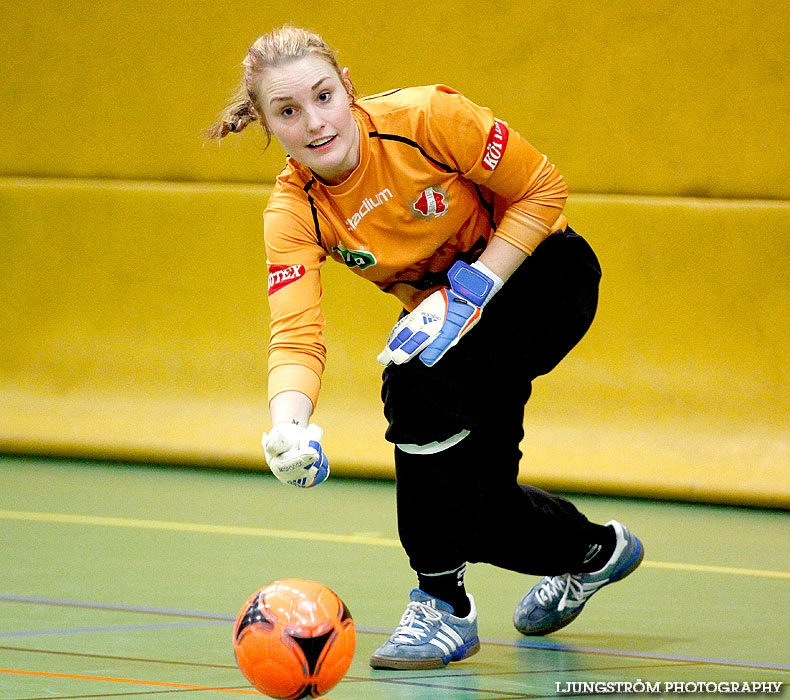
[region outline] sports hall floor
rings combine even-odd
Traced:
[[[349,606],[358,628],[357,653],[346,678],[325,696],[335,700],[504,700],[585,695],[582,681],[659,684],[662,692],[646,695],[653,698],[691,695],[664,691],[666,683],[790,682],[790,517],[789,512],[579,496],[571,498],[593,520],[621,519],[643,539],[646,549],[645,563],[629,579],[600,591],[573,625],[546,638],[524,638],[511,627],[511,611],[520,597],[536,580],[481,565],[470,565],[466,580],[477,601],[482,649],[478,655],[443,670],[416,672],[371,671],[367,659],[399,619],[414,581],[396,538],[393,483],[332,478],[319,488],[304,491],[284,487],[267,474],[0,456],[0,697],[4,700],[120,698],[224,699],[257,694],[236,669],[231,646],[232,622],[245,599],[261,585],[285,576],[315,579],[332,587]],[[426,507],[438,495],[426,493]]]

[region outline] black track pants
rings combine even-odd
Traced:
[[[444,440],[466,429],[471,433],[455,446],[435,454],[410,454],[395,448],[399,536],[415,570],[425,573],[447,571],[466,561],[482,561],[523,573],[554,574],[568,572],[583,559],[594,527],[570,502],[517,482],[525,405],[530,396],[532,379],[552,370],[588,331],[597,307],[600,266],[590,246],[570,229],[547,238],[511,277],[486,307],[479,323],[433,367],[427,368],[416,358],[401,366],[390,365],[384,372],[382,395],[389,426],[386,436],[393,443],[421,445]]]

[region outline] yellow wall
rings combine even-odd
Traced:
[[[538,381],[527,411],[522,477],[549,487],[790,507],[787,400],[789,199],[787,33],[780,3],[532,3],[440,2],[424,5],[359,2],[244,7],[226,2],[112,3],[35,1],[5,8],[0,30],[0,116],[6,126],[0,150],[0,450],[262,467],[259,433],[266,424],[265,350],[267,326],[260,216],[283,154],[276,145],[264,154],[258,132],[204,147],[198,133],[212,121],[236,82],[245,49],[258,34],[287,20],[317,28],[338,48],[362,94],[401,85],[446,82],[493,110],[555,160],[573,191],[566,210],[573,225],[593,243],[604,267],[601,309],[591,332],[556,371]],[[377,353],[397,312],[397,303],[331,263],[325,271],[330,362],[316,419],[326,429],[326,447],[337,473],[390,475],[393,471],[379,406]]]
[[[33,0],[29,3],[5,3],[0,28],[0,121],[6,125],[0,155],[0,174],[255,182],[271,180],[281,167],[280,150],[261,156],[262,140],[243,139],[220,149],[200,149],[198,133],[212,122],[239,79],[239,64],[254,37],[288,20],[318,29],[337,49],[363,94],[406,85],[445,82],[492,109],[555,160],[575,192],[593,192],[790,199],[786,129],[788,98],[787,5],[773,0],[699,0],[694,2],[621,0],[548,2],[482,2],[478,0],[439,0],[429,3],[350,0],[340,3],[274,2],[245,5],[224,0],[118,2]]]
[[[0,440],[7,450],[262,467],[258,438],[265,421],[265,279],[259,214],[270,188],[260,186],[0,179],[0,213],[11,234],[5,239],[13,253],[0,258],[0,327],[4,341],[0,354]],[[790,482],[787,478],[787,265],[784,251],[790,216],[789,203],[577,195],[568,203],[568,216],[596,247],[604,269],[601,310],[590,333],[558,369],[538,381],[527,412],[523,477],[547,486],[790,506]],[[339,473],[391,475],[391,449],[381,438],[384,426],[378,399],[380,370],[375,358],[398,311],[397,302],[331,262],[324,270],[329,365],[316,419],[326,430],[325,445]]]

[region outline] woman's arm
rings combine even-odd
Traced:
[[[307,427],[313,412],[314,407],[312,402],[308,396],[301,392],[293,390],[281,392],[272,398],[269,406],[272,426],[287,423]]]
[[[501,278],[504,283],[511,275],[523,262],[527,258],[527,253],[502,238],[494,235],[489,242],[485,250],[481,255],[479,259],[484,265]]]

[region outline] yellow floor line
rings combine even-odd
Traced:
[[[653,561],[645,560],[642,564],[644,567],[709,573],[728,574],[769,578],[790,579],[790,572],[769,570],[739,568],[708,565]]]
[[[183,522],[135,519],[71,514],[0,510],[0,519],[102,526],[203,533],[305,540],[393,547],[400,547],[399,540],[360,535],[350,535],[240,526],[230,526]]]
[[[197,523],[136,519],[71,514],[22,511],[0,510],[0,519],[9,520],[117,527],[257,537],[301,540],[400,548],[400,542],[395,539],[370,536],[333,533],[325,533],[238,526],[217,525]],[[656,561],[645,560],[641,566],[648,568],[781,579],[790,579],[790,572]]]

